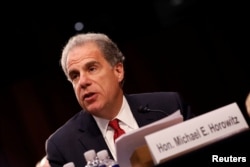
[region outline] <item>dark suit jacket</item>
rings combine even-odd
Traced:
[[[87,150],[93,149],[97,152],[104,149],[109,150],[96,123],[94,119],[90,114],[83,110],[78,113],[70,119],[47,139],[46,144],[47,157],[52,167],[59,167],[68,162],[73,162],[76,167],[83,167],[86,163],[83,155]],[[185,120],[192,117],[189,107],[184,103],[178,93],[174,92],[157,92],[153,93],[146,93],[125,95],[132,112],[139,126],[140,127],[149,124],[166,116],[180,109],[183,115]],[[138,111],[141,106],[146,106],[153,111],[148,112]],[[154,111],[152,110],[161,110],[167,113],[166,115],[160,112]],[[112,159],[113,158],[110,152],[109,153]]]

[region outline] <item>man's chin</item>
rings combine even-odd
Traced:
[[[88,106],[86,109],[88,112],[94,115],[97,115],[101,110],[101,108],[100,107],[92,106]]]

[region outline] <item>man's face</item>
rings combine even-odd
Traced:
[[[92,114],[97,116],[107,118],[107,112],[114,116],[119,111],[121,104],[122,94],[122,90],[119,84],[123,80],[124,74],[123,64],[119,63],[113,67],[108,63],[99,49],[96,44],[91,42],[75,48],[71,50],[68,56],[66,66],[68,70],[68,75],[72,84],[78,101],[81,107],[85,109]]]

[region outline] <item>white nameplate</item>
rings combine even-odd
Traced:
[[[243,116],[237,104],[233,103],[226,106],[220,108],[198,116],[186,121],[164,129],[150,134],[145,137],[147,145],[149,148],[153,160],[155,165],[159,164],[173,158],[204,146],[214,142],[233,135],[248,129],[248,125]]]

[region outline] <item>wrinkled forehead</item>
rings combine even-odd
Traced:
[[[105,62],[104,61],[108,63],[103,54],[98,47],[95,46],[97,45],[89,44],[85,44],[87,45],[83,45],[76,47],[69,52],[68,55],[66,63],[67,70],[71,65],[79,63],[86,63],[90,61],[103,62]]]

